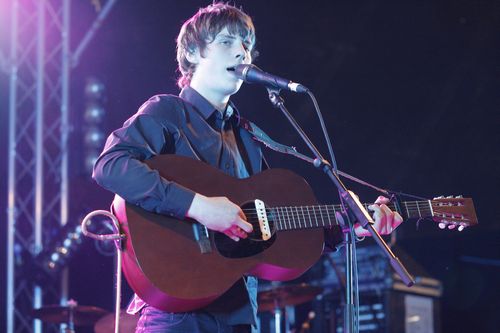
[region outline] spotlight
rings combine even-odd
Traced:
[[[93,127],[89,127],[85,134],[84,139],[85,144],[87,148],[101,148],[103,144],[104,140],[104,133],[96,127],[92,126]]]
[[[103,106],[95,103],[89,103],[86,108],[84,115],[85,121],[90,124],[97,124],[102,122],[105,112]]]
[[[63,269],[67,265],[73,254],[83,242],[81,226],[79,225],[67,225],[61,228],[58,237],[55,237],[56,241],[50,246],[46,247],[47,250],[45,250],[38,254],[34,259],[34,264],[38,269],[34,277],[38,282],[42,282],[47,279],[50,279]]]
[[[86,107],[83,115],[85,122],[83,135],[84,145],[84,153],[83,160],[85,173],[88,174],[92,172],[94,164],[98,157],[99,153],[103,146],[105,138],[102,128],[102,124],[106,112],[104,104],[105,104],[105,86],[100,80],[95,77],[89,77],[86,81],[85,89],[86,103]]]
[[[87,79],[87,80],[85,88],[85,93],[87,97],[89,100],[98,101],[103,99],[104,97],[104,93],[105,87],[103,83],[99,80],[97,78],[91,77]]]

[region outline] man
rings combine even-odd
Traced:
[[[142,162],[160,154],[177,154],[203,161],[234,177],[245,178],[266,168],[259,145],[246,130],[239,126],[240,118],[237,109],[230,101],[230,97],[238,91],[242,83],[231,70],[238,64],[250,64],[255,51],[255,31],[251,18],[236,7],[222,3],[215,3],[200,10],[182,26],[177,41],[177,59],[181,76],[178,82],[182,90],[178,96],[166,95],[154,96],[143,105],[136,114],[124,123],[123,127],[113,132],[108,139],[104,150],[96,163],[93,176],[99,184],[130,202],[155,213],[174,216],[179,219],[192,218],[212,230],[223,233],[235,241],[245,238],[252,229],[240,207],[224,197],[208,197],[159,176],[157,172],[149,168]],[[129,307],[129,312],[142,312],[136,332],[250,332],[250,326],[256,324],[256,278],[248,276],[241,279],[223,295],[205,308],[189,313],[167,313],[154,308],[135,296]],[[387,234],[401,222],[401,218],[384,205],[373,204],[377,229]],[[367,232],[357,228],[357,235],[363,235]],[[379,198],[378,204],[387,199]]]

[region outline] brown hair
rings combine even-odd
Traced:
[[[229,4],[220,2],[216,2],[206,7],[200,8],[196,14],[185,22],[182,27],[177,38],[177,59],[180,76],[177,83],[180,88],[187,86],[190,82],[196,66],[188,60],[186,56],[188,52],[193,52],[197,49],[202,53],[210,42],[212,42],[218,33],[226,27],[231,35],[238,35],[244,40],[249,42],[249,49],[254,58],[257,54],[255,47],[255,30],[251,18],[241,10]]]

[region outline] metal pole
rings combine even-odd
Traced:
[[[60,190],[61,194],[60,205],[61,226],[66,225],[68,221],[69,181],[68,170],[69,154],[68,149],[69,127],[69,102],[70,62],[71,58],[70,49],[70,0],[63,0],[63,22],[61,34],[62,44],[61,96],[61,140],[60,144],[61,152],[61,183]],[[68,281],[68,271],[66,267],[62,273],[61,286],[61,297],[60,301],[62,305],[67,304],[69,288]]]
[[[81,41],[78,45],[72,57],[72,66],[75,67],[78,65],[79,59],[81,55],[90,42],[94,35],[100,27],[102,23],[109,13],[117,0],[108,0],[102,9],[90,28],[84,36]]]
[[[46,0],[39,0],[38,4],[37,38],[36,87],[36,98],[35,107],[36,117],[35,140],[35,190],[34,217],[35,224],[34,233],[35,247],[32,252],[32,256],[38,254],[43,248],[42,232],[43,222],[43,203],[44,183],[43,179],[44,145],[44,99],[45,39],[45,16]],[[37,284],[34,288],[33,308],[39,308],[42,304],[42,289]],[[34,320],[33,327],[33,332],[36,333],[42,332],[41,320]]]
[[[15,184],[16,174],[15,170],[16,156],[16,111],[18,70],[16,61],[17,57],[17,44],[18,24],[19,4],[18,0],[14,0],[11,10],[11,19],[10,64],[9,101],[9,132],[8,155],[8,204],[7,213],[8,217],[7,236],[7,288],[6,307],[7,333],[14,333],[14,318],[15,314],[14,309],[14,287],[14,245],[15,223],[16,214],[15,209],[15,203],[16,189]]]

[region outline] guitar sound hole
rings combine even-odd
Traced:
[[[241,207],[245,213],[248,222],[253,225],[253,230],[246,239],[240,239],[237,243],[222,233],[214,233],[214,243],[219,253],[223,256],[229,258],[244,258],[253,256],[262,252],[271,246],[276,239],[275,225],[271,214],[268,215],[272,237],[266,241],[262,240],[262,236],[259,223],[255,211],[255,206],[253,202],[250,202],[245,204]]]

